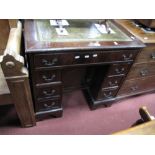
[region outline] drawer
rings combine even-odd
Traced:
[[[117,92],[118,88],[114,89],[107,89],[109,90],[101,89],[101,90],[98,94],[97,98],[95,99],[98,100],[102,100],[100,99],[104,100],[111,99],[115,97]]]
[[[130,68],[131,64],[113,64],[115,65],[111,65],[109,71],[107,75],[109,76],[107,77],[120,76],[125,76],[128,72],[128,71]]]
[[[44,100],[56,97],[59,97],[61,95],[62,91],[62,85],[58,84],[60,85],[53,85],[52,83],[52,85],[37,87],[36,88],[36,93],[35,91],[37,101]]]
[[[40,102],[38,102],[36,107],[37,107],[36,111],[45,111],[50,110],[57,109],[62,107],[61,100],[59,99],[53,99],[49,100]]]
[[[117,96],[127,95],[131,95],[129,94],[133,95],[137,93],[139,93],[151,90],[155,90],[155,76],[150,77],[144,78],[133,80],[126,80],[123,84],[119,91]]]
[[[113,77],[106,77],[102,85],[102,89],[109,89],[111,87],[119,87],[120,84],[122,80],[122,79],[121,75],[120,77],[115,77],[117,76]]]
[[[35,78],[35,83],[37,84],[48,83],[52,82],[61,81],[61,72],[58,70],[45,70],[41,71],[35,71],[35,76],[34,74]]]
[[[150,76],[154,76],[155,74],[155,62],[151,63],[147,63],[137,64],[133,66],[132,67],[127,77],[127,79],[132,79],[144,77]]]
[[[149,45],[141,51],[138,55],[136,59],[135,63],[148,62],[153,61],[151,62],[155,62],[155,46],[149,46]]]
[[[34,62],[35,68],[40,68],[45,67],[47,68],[57,66],[73,65],[95,63],[119,62],[129,61],[133,61],[136,55],[137,55],[137,51],[135,50],[128,51],[126,50],[121,50],[117,51],[117,50],[115,51],[111,51],[89,52],[85,51],[77,53],[66,53],[48,54],[36,54],[34,57]]]

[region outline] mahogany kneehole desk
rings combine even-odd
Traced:
[[[49,20],[26,20],[24,26],[25,54],[27,58],[30,76],[30,80],[34,103],[35,110],[37,118],[46,115],[62,116],[63,107],[62,98],[63,93],[77,89],[82,89],[89,105],[91,109],[95,109],[100,106],[107,106],[117,100],[117,94],[121,86],[137,55],[143,49],[144,44],[118,24],[110,19],[107,23],[111,29],[111,34],[107,33],[103,34],[98,31],[94,25],[98,20],[68,20],[69,26],[65,27],[69,35],[57,35],[55,26],[51,26]]]

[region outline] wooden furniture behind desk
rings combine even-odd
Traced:
[[[118,20],[116,21],[120,24],[134,35],[144,43],[145,43],[146,47],[138,54],[136,59],[127,76],[124,82],[117,95],[119,97],[130,96],[147,93],[155,91],[155,32],[148,32],[141,27],[141,25],[139,25],[132,20]]]
[[[10,26],[14,27],[15,21],[1,20],[0,21],[0,32],[2,32],[0,36],[0,48],[1,48],[0,63],[0,105],[13,104],[15,105],[16,111],[20,120],[22,127],[28,127],[33,126],[37,123],[35,123],[35,119],[32,100],[30,88],[29,83],[28,74],[27,70],[24,66],[24,59],[20,54],[20,53],[22,26],[20,22],[16,22],[16,26],[15,28],[11,28]]]
[[[155,28],[155,19],[136,19],[136,21],[146,26],[151,28]]]
[[[132,35],[119,25],[112,21],[108,21],[113,27],[116,33],[114,34],[101,35],[102,38],[93,39],[89,38],[90,32],[94,34],[95,33],[100,36],[93,25],[94,20],[69,20],[70,26],[67,28],[70,34],[68,37],[57,37],[54,27],[51,31],[51,28],[49,20],[26,20],[24,26],[25,46],[26,48],[25,53],[27,57],[29,69],[32,92],[34,101],[35,111],[38,118],[45,115],[50,115],[61,116],[63,108],[62,97],[63,93],[67,91],[71,91],[75,89],[83,89],[86,98],[91,109],[94,109],[100,106],[109,105],[117,99],[116,95],[123,81],[138,53],[144,46],[144,44],[135,38]],[[80,38],[78,42],[78,36],[85,36],[86,38]],[[71,40],[70,37],[74,37]],[[110,38],[111,36],[115,38]],[[66,38],[61,41],[61,39]]]

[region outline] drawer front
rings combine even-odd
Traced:
[[[130,68],[131,64],[115,64],[111,66],[108,73],[108,77],[119,76],[125,76],[128,72],[128,71]]]
[[[148,44],[148,47],[144,48],[138,55],[136,59],[135,63],[148,62],[153,61],[151,62],[155,62],[155,46],[149,46]]]
[[[37,109],[35,110],[40,111],[46,111],[60,108],[62,107],[61,102],[61,100],[59,99],[52,100],[54,99],[45,101],[41,102],[38,102],[37,105]]]
[[[104,90],[106,89],[101,89],[96,99],[97,100],[102,100],[100,99],[104,100],[111,99],[115,97],[118,89],[116,88],[117,89],[112,89]]]
[[[155,90],[155,76],[150,77],[144,78],[143,78],[135,80],[126,80],[123,84],[120,90],[119,91],[117,96],[127,95],[134,94],[147,91],[151,90]]]
[[[61,95],[61,91],[62,87],[61,85],[48,85],[50,86],[45,86],[38,88],[37,86],[36,91],[36,97],[37,101],[45,100],[48,99],[60,96]]]
[[[50,67],[67,65],[80,64],[98,63],[104,62],[104,63],[116,61],[119,62],[129,61],[133,61],[136,55],[137,55],[137,51],[136,50],[128,51],[123,50],[121,51],[113,51],[95,52],[89,52],[71,53],[67,53],[49,54],[38,54],[34,56],[34,62],[35,68]]]
[[[149,63],[137,64],[133,66],[132,67],[127,77],[127,79],[132,79],[145,77],[150,76],[154,76],[155,74],[155,62],[151,63]]]
[[[108,89],[112,87],[119,87],[120,83],[121,83],[122,77],[121,76],[119,77],[109,77],[105,78],[105,79],[102,85],[102,89]]]
[[[61,72],[58,70],[44,70],[42,71],[35,71],[35,83],[37,84],[48,83],[52,82],[61,81]]]

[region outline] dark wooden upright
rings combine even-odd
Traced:
[[[14,104],[17,114],[21,123],[22,127],[28,127],[36,125],[34,110],[32,100],[31,92],[29,84],[29,79],[28,72],[25,66],[24,65],[24,58],[20,55],[21,51],[21,39],[22,27],[21,23],[13,20],[10,21],[6,20],[0,20],[0,30],[4,36],[0,36],[0,52],[1,50],[0,57],[0,105],[9,104]],[[16,24],[15,28],[8,28],[10,23],[10,27],[14,26],[15,22]]]

